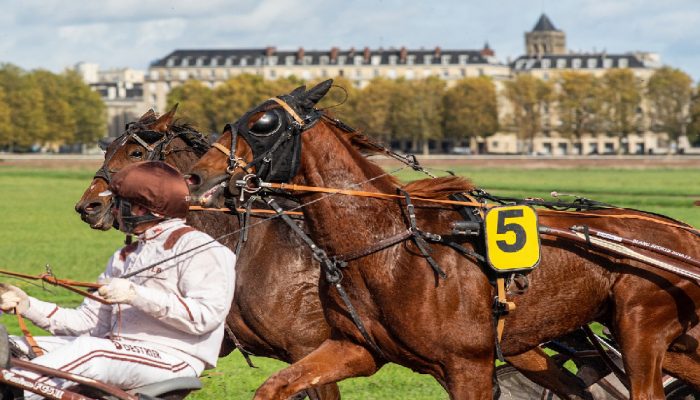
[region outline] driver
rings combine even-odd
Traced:
[[[186,183],[178,171],[163,162],[149,161],[129,165],[114,175],[109,187],[114,200],[112,211],[121,231],[138,236],[138,241],[115,252],[98,281],[104,284],[97,292],[109,305],[87,298],[76,309],[66,308],[31,297],[15,286],[5,285],[0,290],[0,310],[18,312],[38,326],[58,336],[36,337],[36,342],[46,353],[33,359],[34,363],[95,379],[125,389],[129,389],[178,377],[194,377],[215,366],[224,333],[224,322],[233,299],[235,274],[235,254],[208,235],[184,224],[188,206],[188,191]],[[43,377],[28,371],[20,371],[24,376],[63,388],[74,383],[55,378]],[[28,352],[29,347],[23,338],[14,337],[17,346]],[[145,268],[160,261],[165,261],[130,277],[125,275]]]

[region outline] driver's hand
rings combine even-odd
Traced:
[[[21,289],[12,285],[0,283],[0,310],[7,312],[16,312],[22,315],[29,307],[29,296]]]

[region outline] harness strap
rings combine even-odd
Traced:
[[[277,204],[273,198],[268,198],[262,197],[277,213],[282,219],[311,249],[313,253],[313,257],[318,261],[325,270],[326,274],[326,280],[336,288],[353,322],[366,342],[377,354],[383,358],[388,359],[371,337],[366,329],[364,324],[346,292],[341,284],[342,273],[338,267],[345,266],[344,262],[336,260],[331,260],[323,249],[319,248],[307,234],[296,224],[291,219],[288,215],[284,214],[283,209]]]
[[[210,208],[199,206],[189,206],[189,211],[206,211],[225,212],[230,213],[232,210],[229,208]],[[252,214],[276,214],[275,210],[261,209],[252,209],[236,208],[235,211],[242,213],[250,212]],[[296,216],[302,216],[304,212],[296,211],[283,211],[284,214]]]
[[[403,194],[406,202],[406,208],[408,213],[410,226],[409,231],[416,245],[431,267],[442,279],[446,279],[447,275],[440,267],[437,263],[431,256],[432,251],[424,238],[428,238],[434,241],[441,241],[441,236],[420,231],[417,227],[417,220],[414,206],[411,201],[410,195],[405,191],[401,189],[397,190]]]
[[[352,252],[342,255],[335,256],[335,259],[341,261],[349,261],[364,257],[387,248],[404,241],[413,236],[413,231],[407,230],[396,235],[381,240],[374,245],[362,250]]]
[[[247,363],[250,368],[257,368],[252,362],[250,358],[251,353],[244,349],[242,345],[232,330],[228,325],[229,324],[224,324],[226,333],[233,342],[235,347],[239,350],[244,357]]]
[[[36,358],[34,357],[42,356],[44,353],[41,347],[37,343],[30,331],[29,331],[22,315],[15,310],[17,318],[18,324],[26,340],[30,347],[30,352],[33,354],[30,354],[31,358]]]
[[[304,126],[304,121],[296,112],[293,108],[288,105],[285,101],[276,97],[275,97],[268,99],[275,102],[279,105],[290,115],[291,115],[294,120],[302,127]]]

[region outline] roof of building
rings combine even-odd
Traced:
[[[553,24],[549,18],[543,13],[540,17],[538,21],[532,31],[558,31]]]
[[[634,54],[612,54],[599,53],[595,54],[568,54],[562,55],[520,56],[511,63],[511,68],[516,71],[525,71],[535,69],[598,69],[621,68],[652,68],[655,66],[646,63]]]
[[[491,57],[493,53],[489,47],[483,50],[443,50],[438,47],[434,49],[409,50],[404,48],[398,49],[381,49],[371,50],[367,48],[357,50],[353,48],[342,50],[335,48],[328,50],[312,50],[278,51],[272,48],[232,49],[208,49],[176,50],[161,59],[154,61],[150,67],[194,67],[288,65],[385,65],[395,64],[399,65],[414,64],[493,64],[498,63]]]

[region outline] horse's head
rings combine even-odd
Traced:
[[[253,176],[267,182],[292,182],[300,169],[302,133],[314,127],[321,119],[323,112],[315,108],[316,103],[329,91],[333,80],[327,80],[306,91],[304,86],[297,88],[289,94],[270,99],[248,112],[235,123],[227,125],[217,143],[193,166],[188,177],[191,192],[196,203],[205,206],[220,206],[224,196],[236,196],[236,190],[230,183]]]
[[[189,155],[190,151],[200,154],[207,150],[208,146],[202,136],[188,126],[174,124],[174,116],[178,105],[162,116],[158,117],[152,109],[147,112],[137,121],[128,124],[124,133],[105,148],[105,160],[102,166],[96,173],[90,185],[76,205],[75,210],[81,215],[81,219],[94,229],[107,230],[111,228],[114,222],[110,210],[112,201],[111,196],[104,193],[113,174],[129,164],[146,160],[163,160],[181,170],[187,170],[197,156],[183,156],[181,151],[186,150]]]

